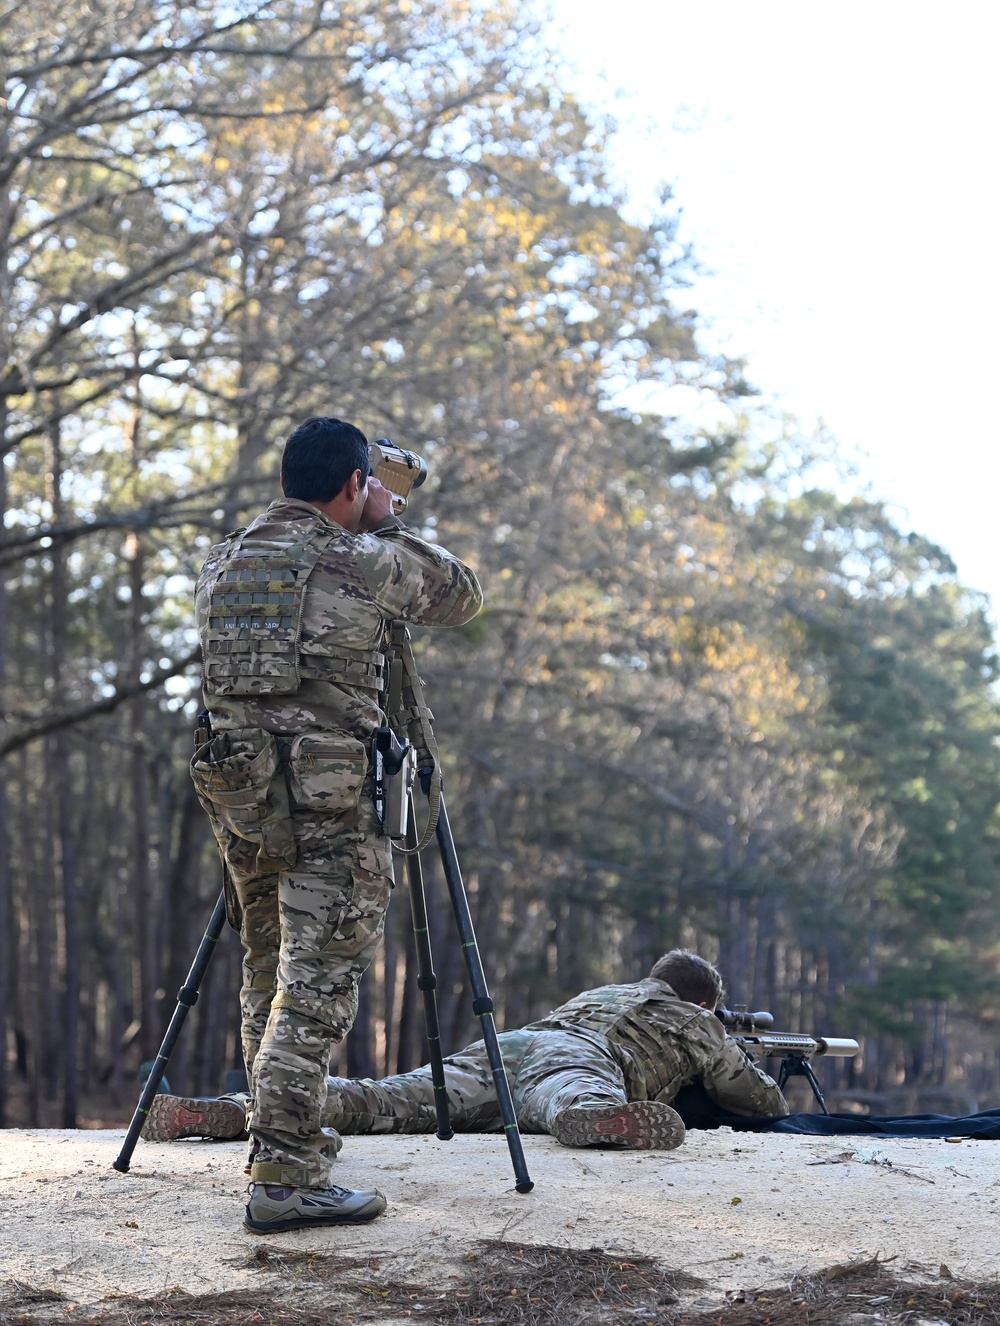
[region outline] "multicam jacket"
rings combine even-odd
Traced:
[[[272,503],[251,525],[212,549],[199,578],[196,593],[198,629],[206,660],[205,698],[214,730],[261,728],[280,736],[341,730],[365,742],[384,720],[385,677],[380,654],[387,621],[452,626],[467,623],[482,607],[482,592],[475,574],[457,558],[404,529],[395,517],[387,517],[375,531],[354,534],[332,521],[309,503],[284,497]],[[294,555],[307,541],[318,554],[304,584],[296,645],[301,666],[297,687],[290,693],[232,694],[209,676],[213,652],[232,643],[224,640],[217,605],[220,574],[247,548]]]
[[[601,1038],[610,1047],[624,1074],[629,1100],[655,1099],[669,1104],[684,1085],[701,1081],[710,1097],[729,1113],[758,1116],[784,1116],[789,1112],[778,1086],[749,1060],[711,1011],[680,999],[667,983],[649,977],[639,983],[605,986],[580,994],[525,1030],[569,1029]]]

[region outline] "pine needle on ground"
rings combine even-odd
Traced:
[[[1000,1280],[973,1282],[953,1277],[946,1267],[907,1280],[878,1259],[855,1262],[795,1277],[788,1284],[721,1294],[684,1271],[672,1270],[651,1257],[599,1249],[582,1250],[499,1240],[481,1240],[470,1249],[457,1272],[422,1282],[397,1277],[383,1254],[364,1257],[254,1246],[243,1264],[261,1273],[263,1284],[238,1291],[197,1295],[172,1290],[149,1298],[110,1298],[95,1307],[72,1306],[58,1288],[34,1287],[13,1279],[0,1283],[0,1326],[179,1326],[325,1326],[371,1322],[424,1322],[431,1326],[932,1326],[1000,1326]]]

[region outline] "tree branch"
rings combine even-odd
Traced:
[[[112,712],[125,701],[139,694],[159,687],[168,678],[181,674],[201,657],[200,647],[184,658],[174,661],[166,667],[157,669],[146,681],[131,682],[117,688],[113,695],[39,720],[0,742],[0,760],[37,739],[53,732],[74,726],[98,714]]]
[[[182,505],[200,498],[215,498],[217,503],[234,496],[240,489],[250,489],[273,484],[273,477],[262,476],[238,481],[226,481],[139,508],[121,512],[112,512],[70,525],[43,524],[17,534],[8,534],[0,543],[0,567],[10,566],[38,553],[40,543],[48,539],[53,547],[61,547],[95,533],[113,529],[175,528],[186,524],[211,525],[212,510],[204,508],[184,509]]]

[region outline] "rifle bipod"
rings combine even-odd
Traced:
[[[783,1058],[780,1068],[778,1083],[779,1090],[783,1090],[790,1076],[804,1076],[811,1087],[815,1098],[821,1108],[824,1115],[830,1115],[817,1078],[808,1060],[799,1055],[790,1055]]]
[[[515,1190],[520,1193],[530,1192],[534,1185],[528,1174],[508,1080],[506,1076],[494,1020],[494,1005],[488,989],[442,792],[435,833],[473,993],[473,1012],[480,1018],[486,1050],[494,1080],[505,1135],[515,1175]],[[421,865],[418,853],[405,857],[418,971],[417,986],[422,991],[439,1138],[446,1141],[454,1135],[449,1116],[436,996],[436,984]],[[226,921],[225,891],[219,898],[184,985],[179,992],[176,1007],[113,1167],[121,1173],[128,1172],[134,1149],[189,1009],[197,1002],[200,985]],[[405,846],[412,849],[417,843],[411,792],[407,790],[409,805]],[[433,770],[420,770],[421,785],[428,798]]]

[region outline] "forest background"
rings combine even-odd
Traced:
[[[783,1028],[863,1037],[863,1055],[823,1070],[842,1107],[975,1109],[998,1104],[998,667],[984,600],[961,586],[946,552],[894,523],[882,506],[829,485],[831,447],[766,408],[738,363],[703,353],[684,288],[693,268],[668,194],[649,224],[630,223],[607,177],[608,126],[573,100],[531,10],[507,0],[186,2],[14,1],[0,19],[0,301],[3,536],[0,545],[0,1124],[69,1126],[129,1116],[139,1062],[152,1058],[221,883],[217,855],[187,773],[199,689],[191,587],[209,547],[274,496],[282,438],[309,414],[335,413],[425,455],[431,471],[407,518],[477,567],[488,606],[468,627],[415,638],[441,749],[451,818],[500,1023],[517,1026],[588,985],[640,977],[664,948],[685,943],[720,963],[733,999],[772,1009]],[[423,1057],[408,908],[398,897],[337,1068],[357,1074],[405,1070]],[[214,1092],[237,1063],[238,942],[229,932],[168,1070],[175,1091]],[[443,884],[427,856],[443,1030],[449,1050],[478,1034]],[[621,404],[634,384],[685,385],[700,408],[687,416],[639,415]]]

